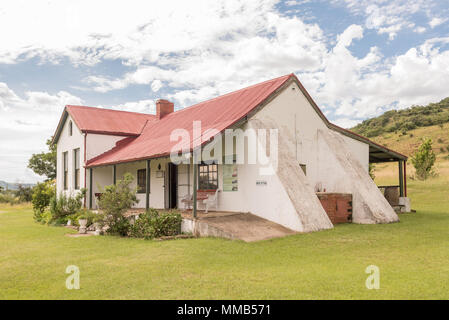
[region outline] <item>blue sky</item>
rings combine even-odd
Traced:
[[[25,167],[32,153],[45,150],[45,140],[53,134],[64,104],[80,104],[143,112],[154,112],[154,100],[161,97],[173,100],[177,109],[258,82],[293,72],[297,75],[332,122],[347,127],[387,110],[436,101],[448,96],[449,64],[449,1],[357,0],[278,1],[274,0],[184,1],[75,1],[4,1],[0,5],[0,131],[0,180],[34,182],[41,179]]]

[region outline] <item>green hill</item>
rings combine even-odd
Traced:
[[[436,125],[444,125],[445,123],[449,123],[449,96],[437,103],[431,103],[426,106],[412,106],[406,109],[388,111],[377,117],[365,120],[350,130],[370,138],[380,136],[384,134],[391,133],[405,135],[411,130],[418,128],[428,127]]]

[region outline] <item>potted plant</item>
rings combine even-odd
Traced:
[[[88,210],[85,209],[81,209],[78,213],[79,232],[79,233],[84,234],[85,234],[87,230],[88,216],[89,218]]]

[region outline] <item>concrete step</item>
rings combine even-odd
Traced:
[[[234,213],[236,214],[218,215],[213,215],[208,216],[204,215],[195,221],[189,218],[185,218],[183,223],[185,230],[191,229],[190,232],[195,233],[199,236],[204,236],[221,237],[231,239],[238,239],[246,242],[250,242],[282,237],[298,233],[283,226],[249,213]]]

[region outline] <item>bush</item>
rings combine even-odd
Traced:
[[[429,137],[424,139],[422,139],[422,143],[411,159],[412,163],[416,170],[416,174],[418,179],[422,180],[426,180],[430,176],[435,174],[433,170],[433,166],[435,162],[436,157],[432,149],[432,141]]]
[[[42,183],[38,183],[33,189],[33,193],[31,202],[33,207],[35,221],[42,222],[42,215],[49,205],[51,200],[55,195],[55,186],[54,181],[47,181]]]
[[[84,198],[86,191],[85,189],[81,189],[81,191],[75,197],[69,196],[61,193],[59,197],[53,196],[50,201],[49,209],[51,216],[51,223],[60,224],[66,224],[69,219],[73,216],[81,209],[82,205],[82,199]]]
[[[19,200],[12,191],[6,190],[8,191],[2,191],[4,192],[0,193],[0,203],[6,203],[12,205],[19,203]]]
[[[74,214],[67,216],[67,220],[71,220],[73,226],[79,226],[78,220],[81,219],[87,219],[87,227],[91,226],[93,223],[102,221],[103,219],[101,214],[97,214],[90,210],[85,208],[81,208]]]
[[[116,184],[105,186],[104,189],[100,188],[101,196],[99,200],[99,207],[104,217],[103,223],[109,227],[107,233],[115,235],[125,236],[128,235],[130,224],[127,218],[122,215],[135,204],[138,202],[136,195],[136,189],[131,189],[130,185],[134,178],[130,173],[126,173],[122,180],[118,180]]]
[[[130,229],[130,236],[140,238],[150,239],[165,236],[173,236],[181,233],[181,223],[182,219],[180,213],[175,211],[165,212],[161,213],[154,209],[151,209],[146,212],[140,215]]]

